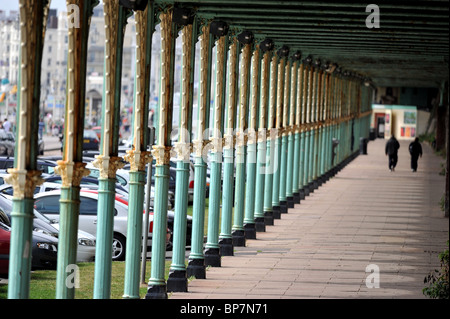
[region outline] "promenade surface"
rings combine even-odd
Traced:
[[[222,257],[222,267],[207,268],[206,279],[196,279],[189,281],[188,293],[170,293],[169,299],[225,299],[266,298],[270,299],[289,298],[423,298],[424,278],[430,271],[439,268],[438,254],[443,251],[449,238],[449,221],[440,209],[439,202],[445,188],[445,177],[439,174],[444,160],[434,154],[428,145],[423,145],[424,153],[416,173],[411,172],[407,141],[400,142],[399,161],[395,172],[390,172],[384,152],[385,140],[378,139],[368,143],[368,155],[360,155],[335,176],[274,222],[274,226],[266,226],[266,232],[257,233],[257,240],[247,240],[246,247],[236,247],[234,256]],[[379,271],[379,288],[367,288],[366,279],[369,275],[369,286],[375,284],[377,267]]]

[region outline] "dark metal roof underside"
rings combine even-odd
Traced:
[[[292,52],[300,50],[303,56],[309,55],[322,60],[336,63],[345,70],[349,70],[371,78],[376,86],[439,87],[444,79],[448,79],[449,25],[449,0],[429,0],[423,1],[407,0],[395,1],[379,0],[375,2],[293,1],[280,1],[258,0],[252,1],[227,0],[175,1],[175,5],[194,9],[199,17],[226,21],[232,29],[252,31],[258,39],[271,38],[276,44],[289,46]],[[366,5],[376,2],[380,11],[380,28],[366,28],[366,19],[371,12],[366,12]],[[156,3],[167,5],[168,1],[157,1]]]

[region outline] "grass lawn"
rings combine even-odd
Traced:
[[[55,299],[56,275],[56,271],[52,270],[41,270],[32,272],[30,284],[30,299]],[[93,299],[94,273],[94,262],[89,263],[79,263],[80,279],[80,287],[75,291],[75,299]],[[111,299],[122,299],[124,287],[124,282],[125,262],[112,262]],[[207,232],[209,199],[205,198],[205,205],[204,236],[206,236]],[[0,299],[7,299],[7,285],[0,285]],[[147,290],[147,283],[141,285],[140,290],[140,297],[143,298]],[[171,260],[166,260],[165,269],[165,277],[167,281]],[[150,276],[151,262],[147,260],[146,273],[147,281]],[[193,205],[189,205],[187,214],[192,216]]]
[[[55,299],[56,275],[56,270],[40,270],[32,272],[30,284],[30,299]],[[76,299],[93,299],[94,273],[94,262],[90,262],[86,263],[78,263],[80,274],[80,288],[76,289],[75,296]],[[124,282],[125,262],[112,262],[112,269],[111,292],[111,299],[122,299],[124,288]],[[7,299],[7,285],[0,285],[0,299]],[[141,285],[139,294],[141,299],[145,296],[147,289],[147,283]],[[166,259],[165,272],[166,281],[168,276],[171,261]],[[151,262],[147,260],[146,267],[147,281],[151,273],[150,272]]]

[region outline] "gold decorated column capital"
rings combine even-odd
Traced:
[[[81,179],[85,176],[89,176],[90,170],[86,168],[85,169],[86,163],[80,162],[75,162],[62,160],[58,160],[57,165],[54,170],[56,174],[60,175],[62,180],[62,187],[79,187],[81,183]]]
[[[201,157],[203,153],[204,148],[206,148],[206,147],[209,142],[208,140],[204,140],[198,139],[193,141],[193,152],[194,152],[196,157]]]
[[[4,180],[7,183],[13,186],[13,194],[14,198],[20,199],[29,198],[33,198],[35,187],[41,184],[45,181],[41,178],[41,170],[31,170],[27,171],[16,168],[11,168],[7,170],[9,174]]]
[[[257,131],[253,129],[249,128],[247,131],[247,144],[256,144],[258,139]]]
[[[176,142],[173,147],[172,149],[175,153],[176,154],[176,158],[180,161],[185,161],[183,162],[189,161],[191,150],[191,145],[190,143],[180,142]]]
[[[110,157],[102,155],[97,155],[95,160],[92,162],[93,166],[99,169],[101,179],[102,178],[115,178],[117,170],[122,168],[125,164],[122,159],[123,158],[114,156]]]
[[[130,171],[144,171],[147,164],[153,161],[152,153],[157,160],[157,165],[158,163],[158,159],[156,155],[149,151],[139,151],[132,149],[134,150],[127,150],[127,154],[124,156],[124,160],[130,163]],[[170,160],[170,155],[169,158]]]
[[[210,141],[210,142],[212,146],[212,152],[214,153],[218,153],[222,152],[223,148],[223,138],[219,137],[212,137]]]
[[[233,149],[235,145],[236,137],[235,135],[226,133],[225,135],[224,133],[223,144],[223,149]]]

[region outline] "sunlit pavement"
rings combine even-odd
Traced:
[[[419,167],[416,173],[411,172],[407,141],[400,142],[399,159],[395,172],[389,171],[387,158],[384,153],[385,140],[379,139],[368,143],[368,155],[360,155],[335,176],[299,204],[292,208],[271,226],[266,226],[266,232],[257,233],[257,240],[247,240],[246,247],[235,247],[235,256],[222,257],[222,267],[208,268],[205,279],[197,279],[190,281],[187,293],[171,293],[169,298],[214,298],[218,299],[251,298],[423,298],[424,278],[430,271],[439,268],[438,254],[444,250],[449,236],[449,222],[440,209],[439,202],[445,188],[445,177],[439,174],[444,159],[434,155],[429,145],[423,145],[424,155],[419,160]]]

